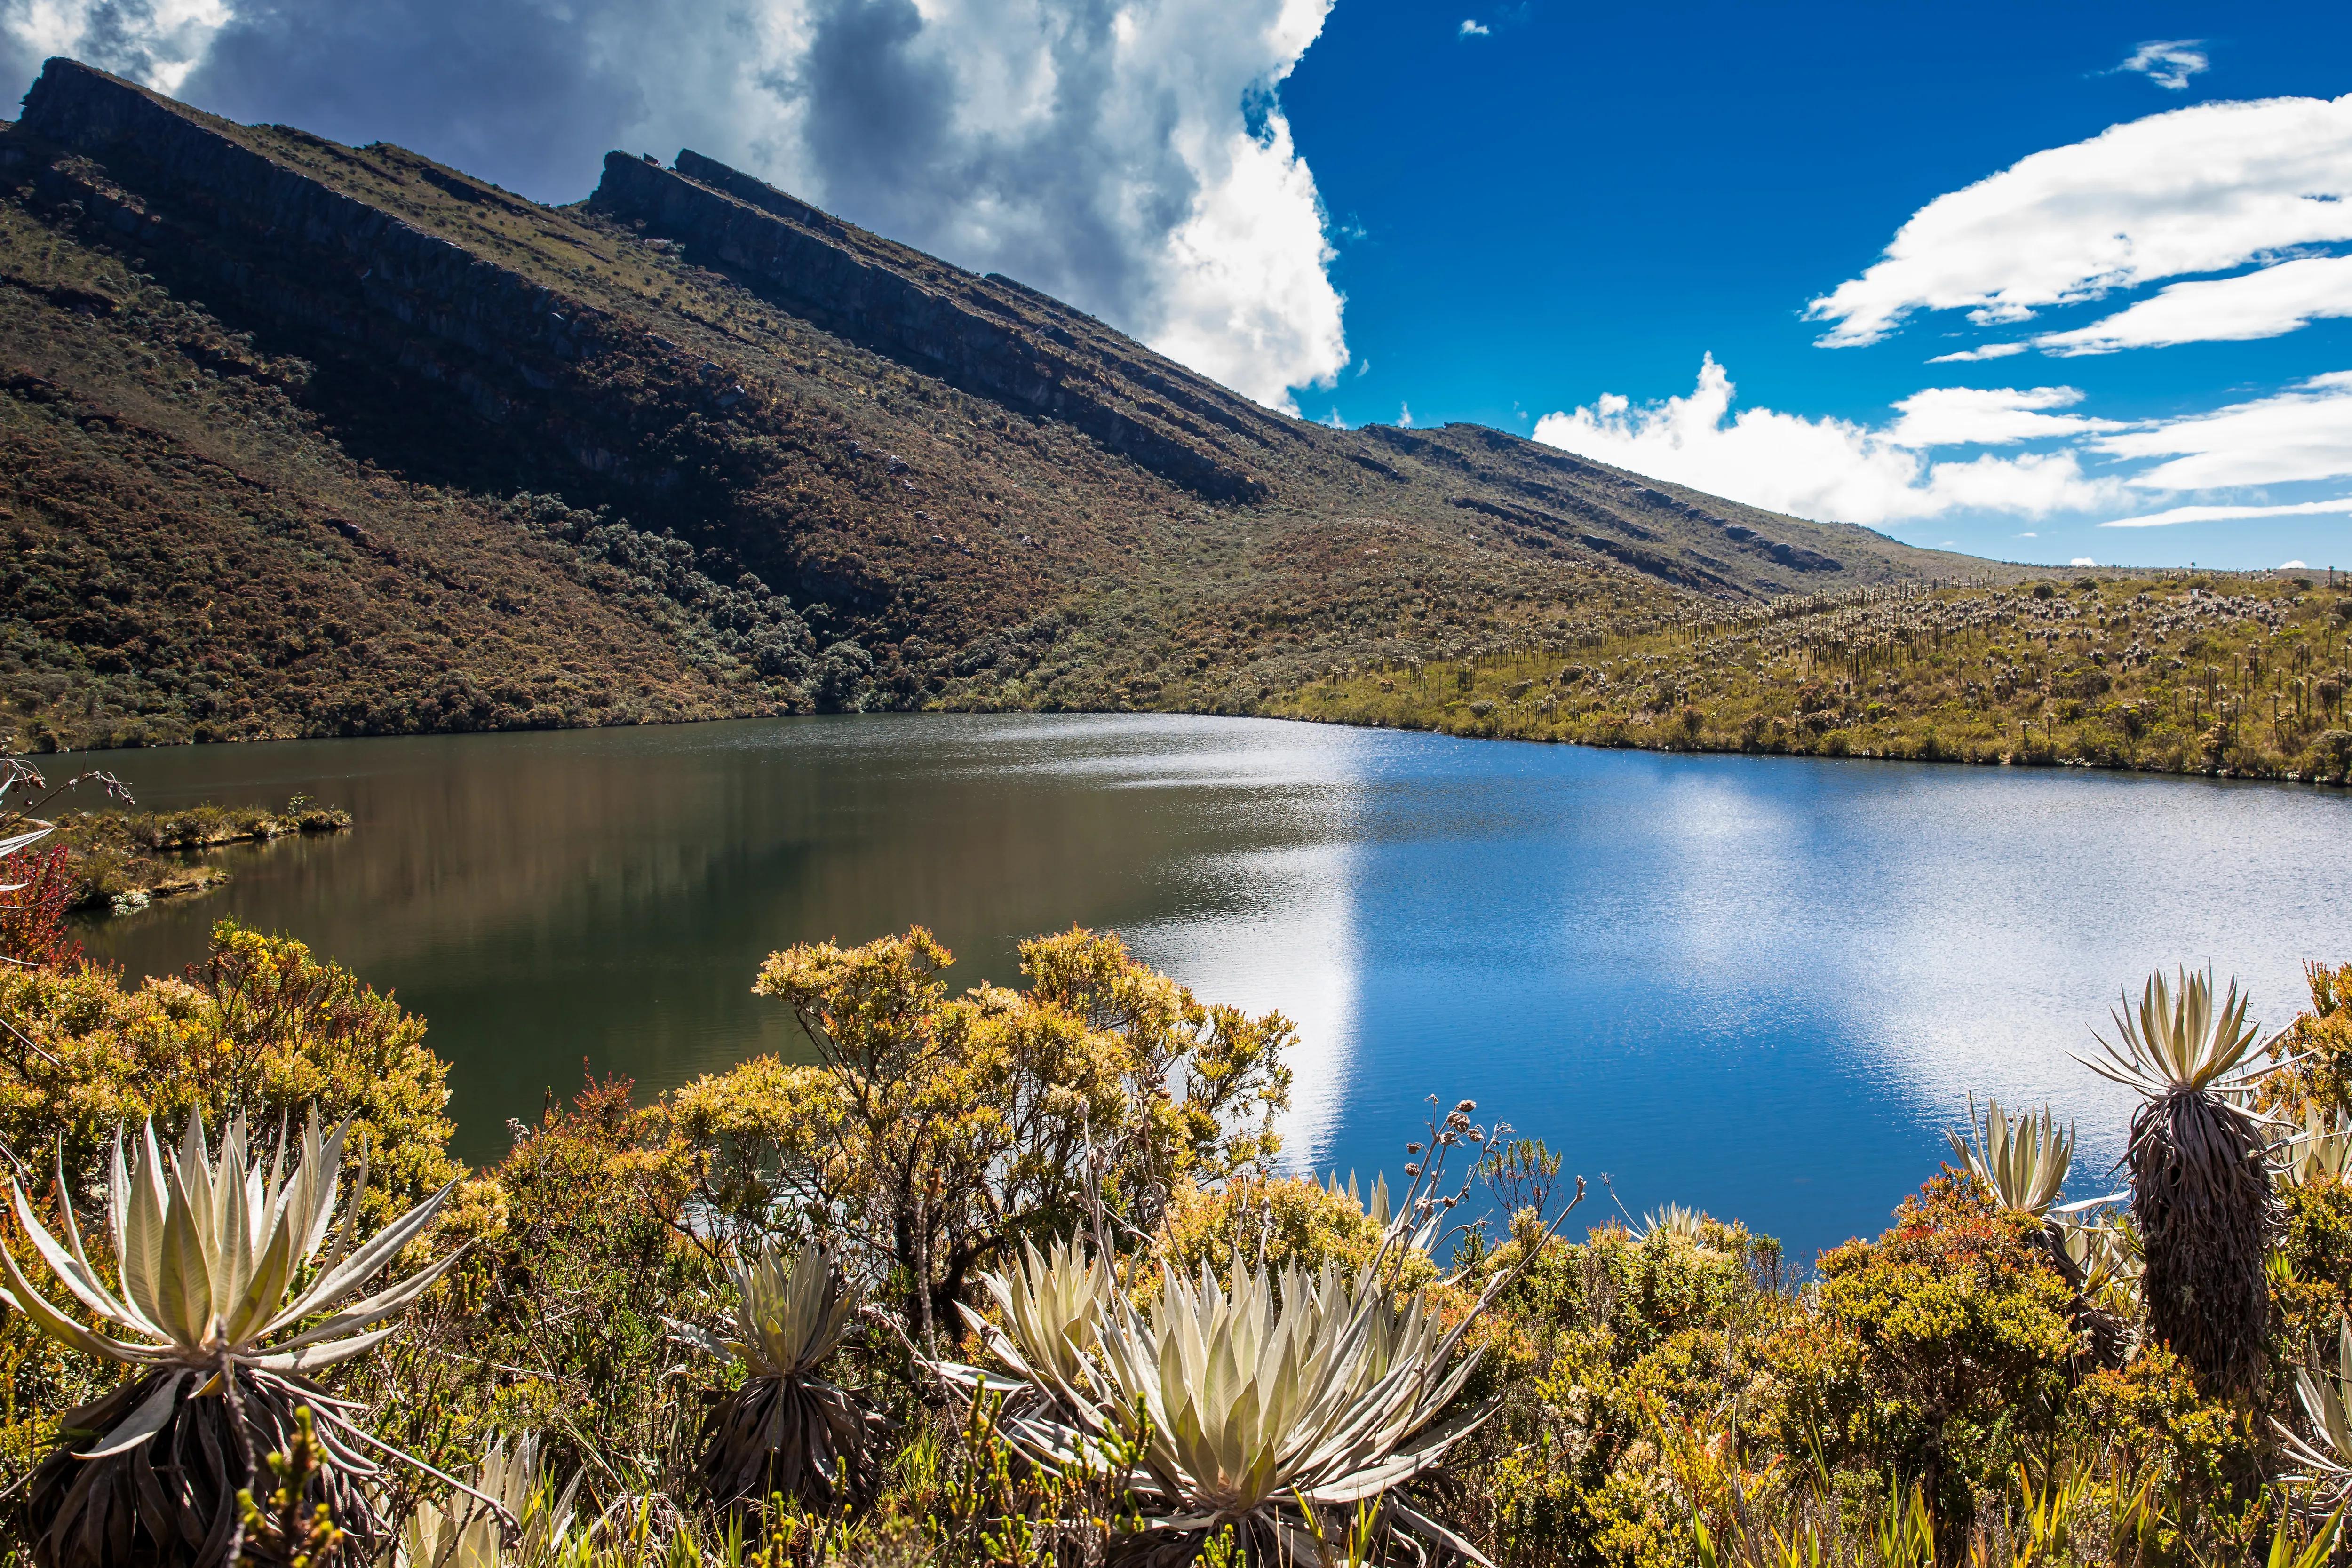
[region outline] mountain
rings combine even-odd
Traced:
[[[1747,601],[1994,570],[1852,527],[1806,522],[1607,468],[1478,426],[1340,431],[1266,410],[1013,279],[970,273],[861,229],[690,150],[669,166],[615,152],[586,204],[547,207],[389,144],[351,149],[289,127],[235,125],[71,61],[51,60],[0,139],[0,518],[12,548],[0,590],[0,665],[16,742],[46,746],[620,722],[853,708],[1155,708],[1239,712],[1328,672],[1659,627]]]

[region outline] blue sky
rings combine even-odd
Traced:
[[[2326,320],[2265,339],[1931,365],[1933,356],[2085,325],[2158,291],[2162,279],[1995,327],[1970,325],[1966,310],[1918,310],[1877,343],[1829,349],[1806,305],[1867,270],[1914,212],[2039,153],[2084,142],[2116,125],[2195,105],[2293,96],[2323,100],[2352,92],[2352,7],[2142,5],[1480,7],[1462,12],[1342,0],[1282,93],[1293,133],[1341,235],[1331,275],[1344,292],[1351,367],[1328,394],[1304,393],[1303,411],[1358,422],[1474,420],[1529,435],[1542,416],[1621,395],[1635,405],[1691,394],[1710,354],[1738,389],[1733,405],[1884,428],[1898,417],[1891,405],[1928,388],[2075,388],[2081,400],[2043,409],[2124,423],[2170,420],[2265,397],[2352,364],[2352,320]],[[1923,518],[1858,517],[1907,540],[2021,559],[2352,566],[2352,521],[2338,514],[2100,530],[2096,521],[2198,504],[2281,504],[2352,495],[2352,474],[2335,479],[2161,492],[2047,511],[1961,508]],[[1936,460],[2062,451],[2073,441],[1932,447]],[[2189,59],[2118,71],[2145,42],[2179,42]],[[2081,468],[2093,478],[2154,466],[2085,453]]]
[[[1433,5],[1390,0],[0,0],[0,73],[27,82],[45,54],[71,53],[241,120],[289,121],[351,142],[394,140],[546,201],[583,196],[605,149],[709,152],[896,237],[1057,293],[1265,403],[1342,423],[1475,420],[1758,504],[1872,525],[1911,542],[2025,561],[2352,565],[2352,7],[2176,5]]]

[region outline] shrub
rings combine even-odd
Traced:
[[[2120,1370],[2097,1370],[2087,1374],[2071,1397],[2061,1432],[2062,1444],[2078,1453],[2110,1452],[2116,1470],[2126,1475],[2154,1472],[2171,1486],[2179,1510],[2188,1519],[2214,1509],[2242,1508],[2260,1490],[2258,1464],[2263,1448],[2247,1416],[2222,1401],[2201,1396],[2189,1367],[2167,1349],[2151,1346]]]
[[[459,1173],[447,1154],[446,1068],[424,1043],[425,1024],[335,964],[316,963],[304,944],[221,922],[214,928],[209,958],[184,979],[152,979],[126,990],[111,972],[86,966],[0,973],[0,1012],[16,1022],[46,1054],[23,1076],[0,1077],[0,1145],[25,1151],[62,1140],[68,1168],[90,1169],[103,1142],[121,1125],[152,1118],[176,1122],[199,1110],[215,1126],[241,1111],[259,1125],[300,1120],[308,1108],[351,1125],[351,1143],[368,1159],[367,1215],[380,1220],[436,1190]]]
[[[68,851],[62,845],[25,849],[0,858],[0,963],[51,968],[68,963],[79,955],[79,944],[68,935],[64,918],[74,899],[74,876]],[[0,1047],[13,1056],[22,1053],[22,1042],[7,1041]]]
[[[1312,1269],[1331,1261],[1352,1272],[1369,1260],[1380,1239],[1381,1226],[1358,1199],[1307,1178],[1243,1177],[1209,1191],[1188,1180],[1176,1189],[1159,1236],[1164,1259],[1189,1276],[1205,1263],[1221,1273],[1236,1261],[1276,1266],[1297,1262]]]
[[[1785,1451],[1801,1452],[1816,1437],[1833,1460],[1854,1460],[1920,1480],[1946,1521],[1965,1523],[1976,1494],[2023,1456],[2025,1440],[2054,1429],[2072,1366],[2082,1347],[2067,1318],[2072,1294],[2041,1242],[2042,1222],[2031,1215],[1997,1209],[1978,1184],[1948,1176],[1934,1179],[1895,1213],[1895,1225],[1874,1241],[1854,1241],[1822,1255],[1814,1310],[1798,1316],[1774,1338],[1766,1359],[1788,1387],[1787,1405],[1766,1419]]]
[[[2259,1108],[2297,1121],[2311,1113],[2325,1122],[2340,1111],[2352,1111],[2352,963],[2335,967],[2313,962],[2305,965],[2310,1008],[2296,1016],[2268,1047],[2271,1059],[2279,1065],[2262,1078]]]
[[[414,1321],[411,1333],[372,1365],[361,1392],[382,1405],[387,1436],[446,1468],[472,1462],[493,1435],[536,1428],[560,1451],[593,1460],[608,1492],[625,1475],[684,1489],[688,1414],[669,1385],[685,1361],[667,1321],[725,1279],[716,1256],[686,1226],[700,1162],[662,1108],[633,1106],[627,1079],[589,1080],[571,1101],[550,1105],[498,1164],[455,1194],[449,1228],[476,1244]]]
[[[723,1140],[727,1152],[713,1182],[743,1215],[765,1190],[805,1224],[832,1226],[875,1247],[900,1278],[909,1321],[919,1342],[930,1346],[978,1270],[1020,1243],[1068,1234],[1092,1185],[1126,1224],[1154,1229],[1178,1181],[1219,1179],[1259,1168],[1279,1148],[1272,1120],[1287,1100],[1289,1073],[1279,1056],[1295,1037],[1287,1019],[1201,1003],[1189,990],[1134,961],[1116,937],[1076,930],[1022,944],[1026,993],[985,984],[952,998],[940,976],[952,956],[921,928],[852,949],[807,943],[770,955],[753,990],[785,1001],[819,1050],[819,1065],[790,1068],[768,1058],[682,1089],[672,1101],[679,1128],[695,1140]]]

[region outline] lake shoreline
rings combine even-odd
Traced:
[[[1515,734],[1452,729],[1442,725],[1373,720],[1368,721],[1300,713],[1265,713],[1238,716],[1350,729],[1433,734],[1457,740],[1540,746],[1563,746],[1592,751],[1695,756],[1738,756],[1827,763],[1896,763],[2008,768],[2034,772],[2072,770],[2221,782],[2296,784],[2337,789],[2352,786],[2352,775],[2309,777],[2295,772],[2261,773],[2225,768],[2179,769],[2076,757],[2053,758],[2044,753],[1954,754],[1939,749],[1934,755],[1892,750],[1853,749],[1833,752],[1727,743],[1660,742],[1653,744],[1632,739],[1611,740],[1545,734]]]
[[[933,706],[917,710],[644,720],[608,725],[522,725],[500,729],[233,738],[207,737],[152,745],[26,753],[28,760],[61,763],[72,758],[114,758],[206,749],[262,749],[304,743],[446,740],[463,737],[678,731],[705,726],[812,720],[907,720],[982,717],[1080,718],[1159,718],[1269,721],[1360,731],[1428,734],[1463,741],[1679,756],[1732,756],[1829,763],[1899,763],[2006,768],[2036,773],[2071,770],[2217,782],[2289,784],[2336,789],[2352,788],[2352,775],[2308,776],[2294,771],[2270,773],[2228,768],[2183,769],[2081,757],[2053,757],[2045,751],[1957,752],[1939,745],[1932,751],[1857,748],[1829,752],[1779,745],[1746,746],[1730,740],[1675,741],[1663,735],[1653,743],[1627,734],[1614,738],[1507,732],[1476,719],[1462,727],[1382,718],[1362,719],[1296,711],[1217,711],[1186,709],[1108,708],[1087,709]]]

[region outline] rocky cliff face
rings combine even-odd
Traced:
[[[541,388],[551,386],[561,367],[605,350],[608,323],[592,310],[285,166],[239,140],[222,122],[75,62],[52,59],[25,100],[21,130],[90,157],[43,166],[37,176],[58,196],[80,202],[88,213],[138,247],[171,248],[204,260],[224,284],[274,312],[346,338],[382,340],[412,366],[457,385],[494,418],[504,412],[497,389],[470,364],[439,356],[458,350]],[[286,264],[266,271],[250,264],[251,250]]]
[[[741,173],[688,149],[670,171],[618,152],[609,153],[592,205],[685,246],[688,254],[828,330],[956,386],[1037,416],[1066,421],[1105,446],[1213,500],[1254,501],[1271,493],[1248,465],[1271,447],[1297,442],[1289,425],[1077,312],[1007,279],[968,273],[851,226]]]

